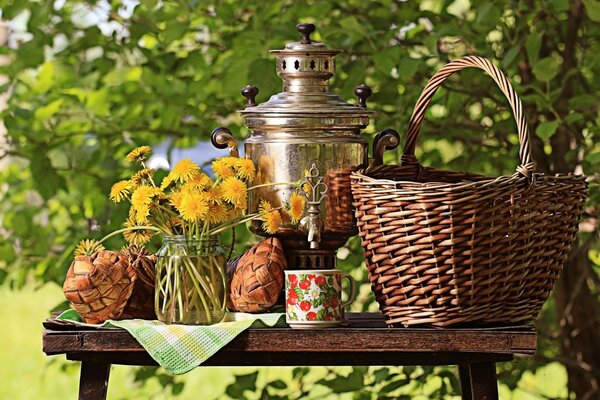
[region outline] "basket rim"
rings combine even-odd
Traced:
[[[415,188],[445,190],[462,190],[477,187],[483,189],[489,186],[495,186],[499,184],[508,185],[517,184],[522,182],[527,183],[527,187],[530,188],[537,185],[539,179],[552,178],[556,178],[560,180],[565,180],[569,179],[573,180],[582,181],[587,187],[588,183],[588,177],[582,174],[568,173],[564,173],[548,174],[540,172],[535,172],[532,176],[533,179],[526,177],[517,172],[511,175],[503,175],[496,177],[487,177],[482,175],[482,179],[474,180],[465,179],[458,182],[446,182],[434,180],[424,182],[408,179],[402,179],[376,178],[369,175],[369,168],[364,168],[351,172],[352,183],[365,186],[386,185],[403,186],[407,186]],[[399,165],[386,165],[379,167],[396,168],[398,169],[406,167]],[[437,170],[441,172],[454,173],[461,173],[456,171],[444,170]]]

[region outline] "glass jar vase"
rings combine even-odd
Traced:
[[[162,246],[157,255],[156,272],[155,309],[158,320],[168,324],[187,324],[208,325],[220,322],[224,317],[226,309],[226,259],[225,254],[216,237],[210,237],[206,239],[198,239],[181,235],[164,237]]]

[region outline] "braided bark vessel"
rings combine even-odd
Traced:
[[[277,238],[272,237],[264,240],[253,247],[245,253],[230,266],[233,271],[231,271],[230,290],[228,298],[228,308],[233,311],[256,313],[268,311],[277,301],[283,287],[284,279],[284,270],[287,264],[281,243]]]
[[[149,319],[155,319],[153,307],[154,287],[154,266],[156,259],[154,255],[147,253],[143,248],[131,247],[126,252],[105,251],[99,251],[90,256],[76,256],[69,269],[63,287],[63,291],[66,298],[87,323],[100,323],[110,319],[142,318]]]

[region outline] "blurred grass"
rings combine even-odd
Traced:
[[[41,348],[42,321],[49,315],[49,310],[63,299],[61,288],[50,284],[38,290],[28,286],[18,291],[13,291],[5,287],[0,287],[0,315],[4,322],[0,342],[0,375],[2,379],[0,386],[0,399],[76,399],[78,391],[79,369],[78,363],[67,361],[64,355],[48,357],[43,354]],[[221,397],[227,385],[234,381],[234,374],[249,373],[256,368],[199,368],[181,377],[176,377],[177,381],[186,381],[185,387],[178,399],[212,399]],[[108,399],[165,399],[173,397],[171,393],[164,391],[158,379],[149,379],[143,387],[136,383],[130,371],[138,367],[113,366],[111,370]]]
[[[63,299],[61,288],[51,283],[37,290],[29,286],[17,292],[0,286],[0,315],[4,322],[0,337],[0,375],[2,379],[0,386],[0,399],[77,399],[79,372],[79,363],[67,361],[63,355],[47,357],[42,353],[41,346],[42,321],[49,315],[49,310]],[[519,383],[519,388],[512,392],[505,385],[500,385],[500,398],[514,400],[561,399],[567,397],[566,387],[567,379],[564,367],[556,362],[538,369],[535,374],[526,371]],[[176,382],[185,382],[185,387],[177,399],[213,399],[224,398],[225,387],[234,381],[235,376],[254,372],[256,368],[205,367],[196,369],[183,376],[174,377]],[[163,388],[159,376],[148,379],[145,385],[135,382],[131,372],[139,367],[113,366],[111,372],[108,399],[169,399],[174,397],[171,392]],[[288,384],[292,383],[291,368],[262,368],[257,383],[258,388],[275,379],[281,379]],[[330,395],[325,387],[316,384],[311,392],[312,397],[324,399],[353,398],[352,394]],[[440,385],[439,378],[431,377],[425,386],[412,392],[415,399],[427,398],[428,389]],[[312,383],[326,375],[326,368],[311,368]],[[339,367],[338,371],[351,370],[347,367]],[[257,397],[248,393],[251,399]]]

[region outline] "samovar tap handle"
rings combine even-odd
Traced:
[[[239,153],[238,149],[237,142],[233,136],[232,132],[228,129],[224,127],[220,127],[213,130],[211,134],[211,142],[215,148],[222,149],[229,148],[229,156],[234,157],[239,157]]]
[[[298,227],[301,231],[307,234],[307,240],[311,249],[319,249],[321,238],[321,234],[324,228],[323,222],[320,216],[320,205],[327,197],[328,186],[323,182],[323,178],[319,173],[316,163],[312,162],[309,173],[301,184],[301,194],[306,198],[308,207],[306,214],[301,220]],[[307,186],[310,190],[306,190]]]

